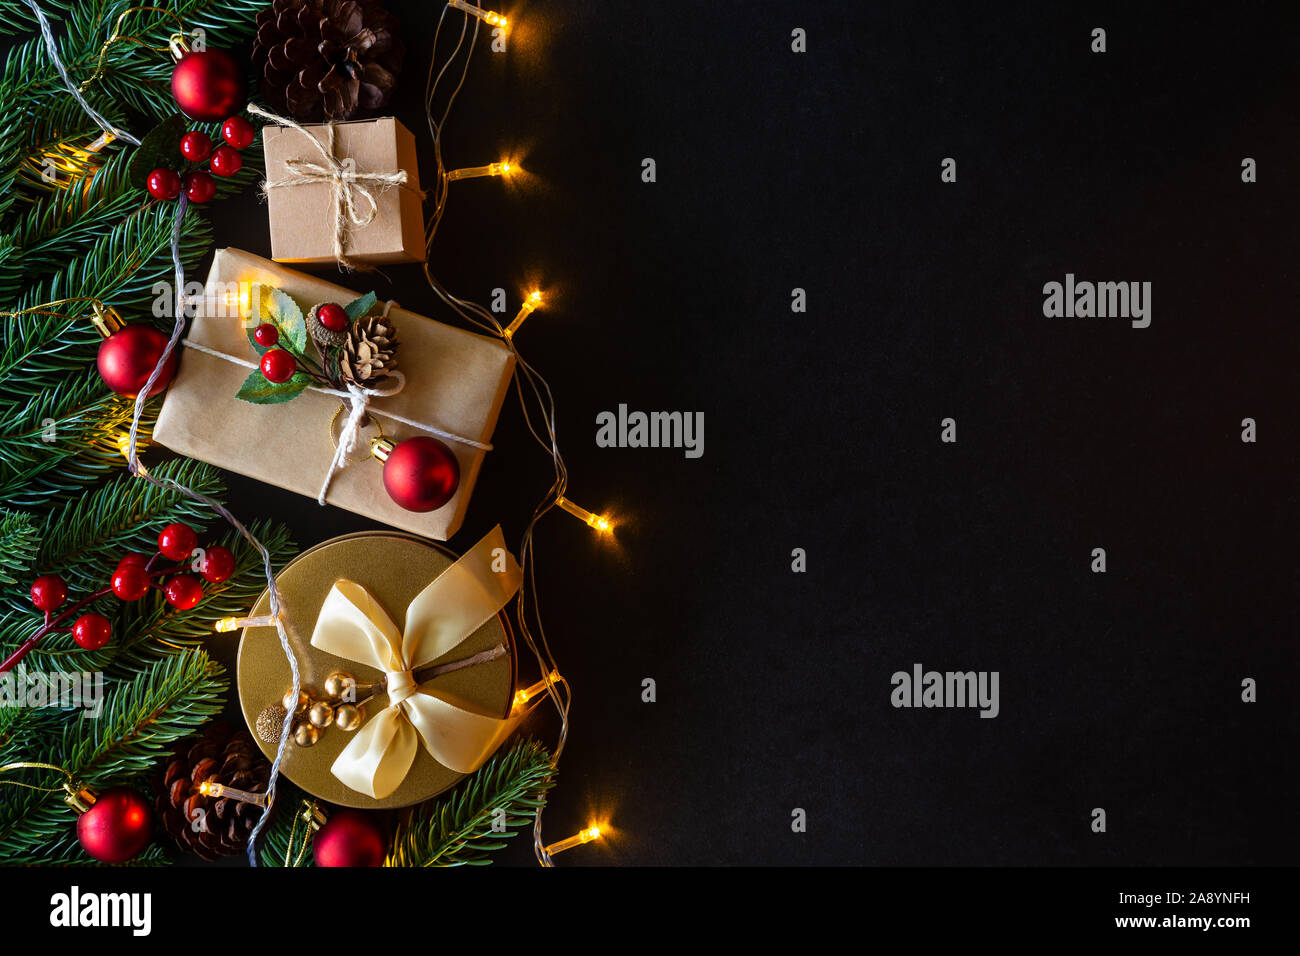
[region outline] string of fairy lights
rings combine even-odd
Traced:
[[[554,481],[534,510],[520,539],[519,561],[525,575],[518,602],[518,624],[521,637],[537,661],[542,680],[516,695],[516,707],[545,692],[556,709],[561,724],[551,759],[558,763],[569,735],[572,695],[569,683],[563,679],[548,643],[540,612],[536,574],[535,530],[542,517],[556,507],[582,520],[601,535],[613,533],[611,518],[588,511],[567,498],[568,471],[558,445],[555,401],[548,382],[521,355],[513,337],[530,314],[544,305],[542,290],[529,290],[512,322],[503,327],[495,314],[481,305],[453,294],[435,277],[430,266],[435,235],[446,206],[450,183],[478,177],[509,177],[520,171],[517,163],[508,158],[484,165],[448,170],[442,156],[443,131],[456,98],[464,84],[482,24],[488,25],[494,33],[505,34],[511,25],[505,16],[461,0],[450,0],[442,10],[434,33],[433,50],[425,93],[426,120],[433,142],[436,172],[432,210],[426,229],[425,277],[434,291],[460,318],[503,340],[516,359],[515,387],[526,426],[533,437],[552,460]],[[539,807],[534,820],[534,850],[540,865],[551,866],[553,854],[599,839],[609,824],[594,823],[568,838],[547,845],[543,837],[543,811]],[[439,52],[450,12],[454,10],[464,13],[448,56],[439,64]]]
[[[427,220],[424,274],[432,290],[462,319],[503,341],[516,361],[515,386],[527,430],[553,461],[554,477],[551,486],[535,508],[521,536],[518,559],[525,578],[518,594],[517,630],[537,662],[541,679],[516,693],[512,702],[512,714],[532,708],[543,693],[555,707],[560,725],[551,761],[557,767],[568,739],[572,693],[549,646],[541,615],[537,588],[535,529],[543,516],[557,507],[587,524],[600,535],[613,534],[614,524],[608,516],[589,511],[567,498],[568,474],[556,437],[556,405],[549,384],[520,354],[513,337],[527,318],[545,304],[542,290],[529,290],[513,320],[504,327],[493,312],[472,301],[453,295],[429,269],[435,235],[446,207],[450,183],[478,177],[509,177],[521,171],[509,158],[483,165],[447,170],[442,157],[442,135],[453,104],[464,83],[481,26],[486,23],[496,35],[505,35],[511,23],[505,16],[462,0],[448,0],[441,12],[435,31],[425,94],[426,121],[432,138],[436,171],[432,211]],[[207,504],[238,530],[262,556],[272,613],[258,618],[224,618],[214,623],[215,631],[226,632],[249,626],[275,626],[291,670],[294,696],[300,687],[299,669],[285,632],[277,587],[266,549],[226,508],[170,479],[156,479],[137,458],[144,441],[139,434],[144,399],[179,340],[185,319],[184,279],[179,257],[179,230],[186,206],[183,199],[178,205],[172,248],[176,285],[176,326],[168,345],[136,403],[130,429],[114,440],[134,476],[171,488]],[[541,866],[552,866],[554,854],[597,840],[609,832],[608,821],[593,822],[574,835],[547,845],[543,837],[543,809],[535,811],[533,831],[534,852]],[[86,176],[93,175],[98,152],[118,138],[133,143],[135,138],[92,115],[105,133],[74,156],[52,158],[58,168]],[[438,54],[450,12],[463,13],[453,46],[440,67]],[[263,806],[275,802],[275,782],[287,742],[287,728],[278,748]],[[249,842],[249,860],[256,865],[254,850],[257,836],[266,820],[264,814]],[[28,1],[48,34],[48,25],[34,2]],[[46,155],[40,162],[47,169],[52,159]],[[65,75],[69,91],[77,93]],[[444,100],[438,113],[440,93]]]

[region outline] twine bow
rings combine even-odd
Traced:
[[[314,183],[330,184],[333,210],[333,242],[335,259],[341,267],[350,271],[358,266],[345,255],[344,248],[350,225],[361,228],[371,224],[378,212],[377,198],[372,188],[377,189],[379,196],[393,186],[405,185],[408,177],[405,170],[388,173],[365,172],[357,169],[354,161],[335,157],[336,127],[334,123],[325,123],[326,138],[324,143],[296,122],[249,103],[247,107],[248,112],[282,127],[296,130],[319,151],[323,161],[319,163],[296,158],[286,160],[285,164],[292,174],[283,179],[263,182],[262,187],[264,195],[274,188],[289,187]]]
[[[457,647],[506,606],[521,585],[522,572],[506,548],[499,525],[420,592],[407,607],[404,629],[400,630],[377,599],[360,584],[343,578],[334,583],[317,618],[310,644],[329,653],[385,671],[388,705],[360,729],[331,766],[331,773],[350,788],[381,800],[397,790],[411,768],[421,744],[437,762],[461,774],[475,771],[514,729],[520,717],[498,718],[468,711],[445,700],[431,682],[418,683],[413,672]]]

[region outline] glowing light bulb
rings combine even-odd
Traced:
[[[513,700],[513,708],[519,708],[540,694],[545,692],[549,686],[561,680],[558,671],[552,670],[548,676],[527,688],[518,691]]]
[[[449,181],[455,181],[470,178],[492,176],[510,176],[517,168],[507,160],[484,165],[457,169],[448,171],[446,175]]]
[[[218,798],[226,798],[263,807],[267,805],[267,793],[254,793],[223,785],[214,781],[204,781],[198,788],[200,795]]]
[[[583,521],[598,532],[604,534],[612,531],[612,523],[607,517],[595,514],[575,504],[561,495],[555,503],[562,509]]]
[[[223,633],[230,632],[249,627],[267,627],[275,625],[277,618],[273,615],[240,618],[234,617],[221,618],[214,622],[214,630]]]
[[[600,838],[602,833],[600,825],[593,824],[570,837],[545,847],[544,852],[549,855],[553,855],[571,848],[591,842]]]
[[[504,29],[508,26],[507,18],[497,13],[486,10],[464,0],[449,0],[449,5],[453,8],[480,19],[492,26]]]
[[[504,337],[508,339],[512,337],[515,332],[530,314],[542,305],[542,293],[538,290],[533,290],[525,299],[517,315],[504,331]]]

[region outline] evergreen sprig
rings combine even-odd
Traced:
[[[39,533],[35,519],[24,512],[0,510],[0,585],[8,586],[18,584],[22,586],[23,580],[35,561],[40,545]]]
[[[168,753],[172,743],[186,736],[221,709],[221,697],[228,687],[221,667],[198,649],[153,662],[130,680],[117,683],[106,696],[104,708],[97,720],[84,714],[76,719],[64,719],[56,753],[29,754],[27,758],[57,763],[67,769],[80,782],[95,788],[104,788],[144,776]],[[65,855],[73,828],[73,815],[58,794],[5,786],[6,799],[0,802],[0,863],[41,852]],[[26,780],[51,785],[49,771],[38,780]]]
[[[505,840],[515,835],[518,829],[532,823],[538,810],[545,804],[546,794],[556,781],[556,771],[547,748],[534,739],[519,740],[504,754],[495,757],[459,785],[450,797],[417,808],[397,829],[386,865],[414,867],[484,865],[491,863],[488,853],[506,846]],[[505,830],[494,829],[494,822],[504,823]]]

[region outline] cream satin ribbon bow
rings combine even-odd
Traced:
[[[333,764],[330,771],[349,788],[382,800],[398,788],[415,760],[420,742],[440,764],[462,774],[475,771],[514,729],[519,719],[500,719],[464,710],[442,699],[430,683],[416,685],[412,672],[451,651],[501,610],[519,589],[523,575],[504,543],[499,526],[427,586],[408,605],[404,631],[400,631],[382,605],[362,586],[345,578],[335,582],[322,607],[310,642],[315,648],[385,671],[388,705],[361,728]]]

